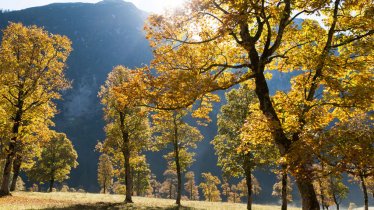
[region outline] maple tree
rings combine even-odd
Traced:
[[[149,165],[146,160],[146,156],[141,154],[138,154],[138,155],[134,157],[130,160],[132,171],[131,171],[133,179],[134,187],[133,185],[133,190],[136,194],[136,196],[144,196],[150,184],[150,178],[151,172],[149,168]]]
[[[100,89],[99,96],[104,107],[105,118],[107,122],[105,129],[106,134],[106,138],[103,143],[99,143],[98,148],[103,152],[109,155],[119,163],[123,163],[123,167],[125,171],[126,196],[125,201],[127,203],[132,203],[133,179],[131,171],[131,159],[140,154],[138,153],[148,148],[150,137],[150,127],[148,119],[148,112],[145,108],[137,106],[136,103],[139,97],[135,95],[131,98],[130,94],[137,91],[133,91],[119,92],[118,89],[131,83],[137,78],[137,72],[129,70],[122,66],[116,66],[109,75],[105,83]]]
[[[68,139],[64,133],[52,132],[50,141],[49,141],[43,146],[40,157],[37,160],[33,167],[29,170],[27,174],[31,179],[40,182],[49,181],[49,192],[53,192],[52,191],[55,181],[61,182],[69,178],[68,176],[72,168],[76,168],[78,165],[77,159],[78,157],[77,153],[74,148],[72,142]]]
[[[277,181],[273,186],[273,190],[272,195],[275,196],[280,197],[282,200],[282,210],[286,210],[287,208],[287,204],[293,200],[292,196],[293,184],[290,177],[285,170],[283,170],[279,173],[278,171],[277,176]]]
[[[256,167],[270,164],[275,161],[277,157],[276,148],[270,144],[263,143],[263,142],[255,144],[246,134],[248,133],[248,124],[252,123],[257,125],[258,123],[257,118],[254,118],[250,106],[256,102],[255,93],[251,88],[251,84],[247,83],[248,84],[242,84],[238,89],[234,89],[226,93],[226,97],[227,103],[221,107],[221,114],[218,115],[218,133],[211,143],[214,144],[215,152],[218,156],[218,164],[227,176],[240,177],[245,177],[248,190],[253,188],[252,173]],[[247,209],[252,209],[252,194],[250,190],[247,201]],[[264,142],[269,142],[272,138],[268,135],[263,135],[270,138],[262,138]],[[255,137],[257,142],[259,138]],[[259,130],[255,130],[259,133]]]
[[[281,155],[285,156],[301,194],[303,209],[320,209],[312,183],[313,178],[306,175],[311,173],[313,156],[297,154],[305,143],[304,134],[323,127],[333,121],[330,110],[359,106],[372,108],[372,95],[373,85],[370,81],[373,44],[372,40],[373,26],[371,3],[365,0],[353,1],[334,0],[330,2],[322,1],[251,1],[191,0],[186,3],[183,9],[161,15],[152,15],[145,27],[150,44],[153,49],[154,58],[150,67],[157,70],[157,78],[153,84],[156,96],[152,103],[159,107],[175,108],[186,107],[198,101],[210,102],[206,94],[222,89],[227,89],[244,81],[254,80],[254,89],[260,104],[259,108],[268,121],[274,141]],[[265,76],[266,70],[274,70],[299,73],[291,79],[291,89],[288,93],[278,91],[274,97],[270,97],[268,81]],[[324,26],[313,20],[305,20],[299,25],[295,24],[296,18],[302,14],[323,14]]]
[[[149,182],[148,196],[150,197],[154,197],[156,198],[160,197],[160,193],[161,183],[157,181],[156,176],[153,174],[151,174]]]
[[[186,123],[183,118],[188,114],[187,110],[175,110],[169,111],[159,110],[156,114],[152,115],[153,123],[153,129],[155,133],[155,146],[159,148],[171,145],[172,149],[173,150],[164,156],[168,161],[169,168],[173,169],[177,174],[177,189],[176,204],[180,205],[182,190],[183,183],[182,182],[182,173],[186,171],[188,167],[192,164],[194,153],[189,150],[196,147],[196,143],[204,138],[203,137],[198,129]]]
[[[337,210],[341,209],[340,208],[340,205],[343,199],[344,199],[347,197],[349,190],[349,189],[343,182],[343,178],[341,174],[332,174],[328,176],[331,188],[330,190],[331,192],[333,201],[334,201]]]
[[[213,175],[209,172],[207,173],[203,173],[201,174],[204,181],[200,183],[199,187],[202,189],[204,196],[206,201],[213,202],[221,201],[221,195],[220,191],[217,186],[217,184],[218,186],[221,182],[218,177]]]
[[[230,202],[235,203],[240,202],[240,198],[237,186],[235,185],[231,185],[228,198],[228,202]]]
[[[163,173],[163,174],[165,178],[164,182],[161,185],[160,192],[162,196],[170,199],[175,198],[176,198],[177,190],[177,181],[178,183],[177,177],[177,173],[174,171],[176,170],[168,169]]]
[[[321,145],[324,152],[320,154],[320,159],[326,164],[335,169],[335,171],[346,172],[356,181],[360,184],[363,191],[364,197],[365,208],[368,209],[368,194],[366,180],[372,178],[374,175],[374,146],[373,148],[374,140],[374,132],[372,128],[373,126],[372,115],[365,113],[360,109],[348,115],[339,122],[338,122],[329,130],[321,135],[320,136],[323,140]]]
[[[184,186],[185,186],[185,190],[188,194],[189,201],[190,200],[199,200],[199,194],[198,187],[195,182],[195,175],[193,171],[190,171],[185,174],[185,178],[186,180]]]
[[[26,27],[19,23],[10,23],[3,32],[0,54],[0,65],[1,107],[6,113],[4,117],[6,123],[2,128],[8,132],[3,149],[6,159],[0,192],[1,196],[9,195],[9,179],[13,161],[22,152],[22,143],[30,140],[27,136],[39,130],[35,124],[45,123],[51,125],[50,120],[57,111],[54,100],[61,98],[60,91],[68,88],[70,84],[64,76],[65,63],[71,51],[71,42],[67,37],[58,35],[51,34],[41,28],[34,26],[30,26]],[[41,138],[30,138],[37,141]],[[20,165],[20,158],[16,163]],[[19,170],[18,166],[14,169]]]
[[[113,183],[113,167],[109,156],[105,154],[101,154],[103,155],[100,155],[98,165],[98,182],[100,186],[103,190],[104,195],[110,187]]]

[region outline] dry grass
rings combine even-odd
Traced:
[[[133,198],[134,204],[125,205],[123,202],[124,196],[122,195],[110,195],[87,193],[69,193],[57,192],[49,193],[27,192],[16,192],[11,196],[0,198],[0,209],[8,210],[29,209],[106,209],[177,209],[177,206],[174,204],[175,200],[153,198],[135,197]],[[182,201],[182,209],[203,209],[226,210],[233,210],[246,209],[246,204],[238,204],[214,202],[192,201]],[[280,206],[253,205],[253,210],[271,210],[280,209]],[[299,208],[289,208],[289,210],[295,210]]]

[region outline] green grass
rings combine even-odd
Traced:
[[[130,204],[126,205],[123,203],[124,197],[123,195],[116,195],[85,193],[56,192],[50,193],[28,192],[16,192],[11,196],[0,198],[0,209],[8,210],[29,209],[101,209],[174,209],[178,209],[174,200],[157,198],[135,197],[133,198],[134,204]],[[246,204],[238,204],[219,202],[189,201],[182,201],[182,207],[179,209],[203,209],[226,210],[233,210],[246,209]],[[253,210],[273,210],[280,209],[280,206],[253,205]],[[299,208],[289,208],[289,210],[295,210]]]

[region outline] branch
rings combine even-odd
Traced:
[[[374,30],[371,30],[365,34],[354,37],[350,39],[348,39],[340,43],[335,45],[331,45],[330,47],[333,48],[339,47],[350,43],[354,41],[358,40],[367,36],[369,36],[373,34],[374,34]]]

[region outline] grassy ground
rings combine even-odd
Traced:
[[[110,195],[87,193],[69,193],[57,192],[49,193],[27,192],[16,192],[11,196],[0,198],[0,209],[8,210],[29,209],[78,209],[82,210],[87,209],[146,209],[177,209],[176,205],[174,205],[175,200],[153,198],[135,197],[133,198],[134,204],[130,204],[126,205],[123,203],[124,197],[123,195]],[[182,209],[186,210],[205,209],[226,210],[246,209],[245,204],[238,204],[214,202],[192,201],[182,201]],[[253,205],[253,210],[273,210],[280,209],[280,206]],[[289,210],[295,210],[298,208],[289,208]]]

